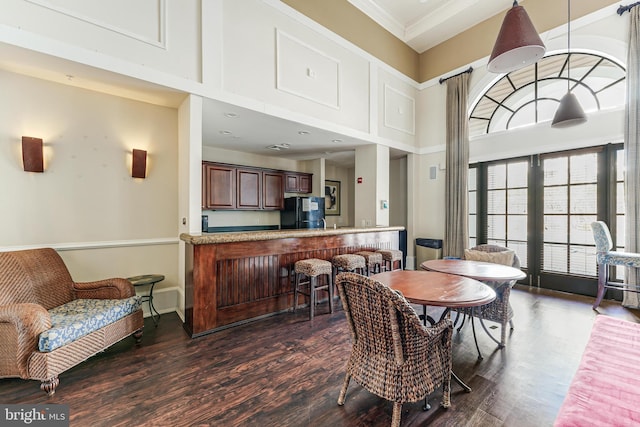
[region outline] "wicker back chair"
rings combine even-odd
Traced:
[[[516,281],[508,281],[506,282],[487,282],[488,285],[492,286],[496,293],[496,299],[490,303],[480,307],[476,310],[481,316],[481,320],[487,320],[499,323],[501,324],[501,338],[498,343],[501,349],[505,344],[507,322],[510,326],[510,330],[514,328],[513,321],[513,310],[509,302],[510,292],[512,287]],[[511,249],[502,246],[490,244],[481,244],[470,249],[474,250],[493,253],[508,251]],[[512,267],[520,269],[521,264],[519,258],[514,252]],[[493,338],[491,334],[488,335]]]
[[[371,393],[393,402],[392,426],[400,426],[401,407],[404,402],[415,402],[425,398],[438,387],[443,386],[443,399],[442,404],[445,408],[450,406],[451,352],[452,325],[448,317],[428,328],[422,324],[417,314],[404,297],[381,283],[367,277],[352,273],[340,273],[336,281],[352,337],[352,349],[346,368],[346,376],[338,400],[338,405],[343,405],[351,377]]]

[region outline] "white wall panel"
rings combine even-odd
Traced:
[[[369,132],[369,64],[367,60],[261,1],[256,0],[224,1],[223,58],[223,90],[244,96],[297,113],[349,127],[359,131]]]
[[[164,48],[166,37],[165,19],[166,15],[166,0],[138,0],[134,2],[127,0],[111,0],[107,2],[99,0],[24,0],[29,2],[68,16],[117,33]],[[128,13],[113,14],[113,10],[126,11]]]
[[[201,21],[199,0],[168,1],[164,0],[118,0],[105,2],[100,0],[3,0],[0,23],[49,38],[72,46],[107,55],[147,67],[151,70],[167,73],[194,81],[201,82]]]
[[[340,107],[339,98],[340,80],[340,65],[339,61],[293,37],[281,31],[277,31],[277,63],[276,70],[277,74],[276,87],[280,90],[336,109]]]
[[[415,99],[404,94],[398,90],[390,86],[385,84],[384,87],[383,125],[387,128],[393,129],[411,135],[415,135]]]
[[[415,144],[416,124],[416,100],[418,93],[417,89],[413,86],[381,69],[378,69],[378,78],[377,87],[379,101],[377,106],[378,124],[378,133],[380,137],[391,140],[413,145]]]

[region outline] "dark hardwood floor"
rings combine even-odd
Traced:
[[[147,318],[142,346],[137,346],[128,338],[60,376],[60,387],[50,400],[39,388],[39,382],[14,379],[0,379],[0,402],[6,404],[29,403],[58,403],[70,405],[71,426],[384,426],[390,425],[392,404],[367,392],[352,381],[348,391],[346,404],[340,408],[336,402],[344,377],[344,367],[351,347],[343,311],[339,309],[332,314],[320,314],[310,323],[306,310],[282,314],[191,340],[183,330],[181,321],[175,313],[163,315],[157,329]],[[432,410],[424,412],[420,403],[403,405],[402,426],[551,426],[579,362],[596,314],[591,308],[592,298],[516,287],[511,298],[515,313],[515,328],[507,340],[507,347],[501,351],[480,329],[477,336],[485,359],[478,361],[470,326],[454,334],[454,371],[473,388],[468,394],[452,381],[452,405],[447,411],[439,407],[440,391],[431,396]],[[619,303],[605,301],[600,308],[600,314],[640,321],[640,312],[622,308]],[[328,308],[320,306],[317,312],[326,313]]]

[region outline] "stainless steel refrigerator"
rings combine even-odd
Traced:
[[[281,225],[281,229],[298,229],[323,228],[323,220],[325,216],[325,199],[322,197],[290,197],[284,199],[284,210],[280,211]]]

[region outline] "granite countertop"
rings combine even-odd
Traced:
[[[406,228],[402,226],[390,226],[386,227],[354,228],[320,229],[297,229],[275,230],[269,230],[242,232],[204,233],[194,234],[182,233],[179,238],[188,243],[196,245],[203,244],[210,244],[240,242],[282,239],[291,238],[312,237],[336,235],[388,231],[401,231]]]

